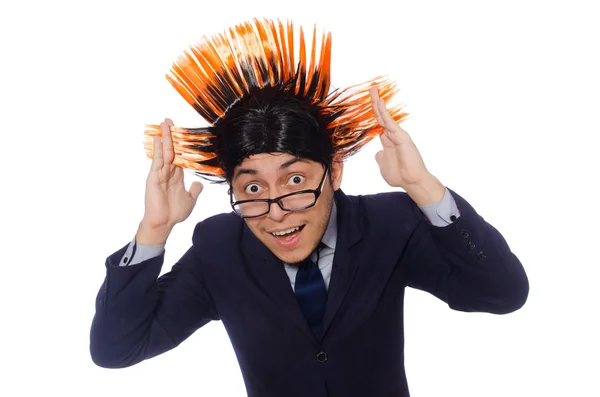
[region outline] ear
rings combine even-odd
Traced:
[[[344,164],[342,159],[339,157],[335,157],[332,162],[331,168],[331,172],[332,186],[334,191],[336,191],[340,188],[342,180],[343,172],[343,168]]]

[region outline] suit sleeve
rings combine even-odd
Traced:
[[[449,189],[460,212],[460,217],[446,227],[437,227],[427,222],[421,210],[413,203],[413,211],[418,220],[416,227],[412,232],[405,252],[407,285],[430,293],[447,303],[452,309],[468,312],[483,312],[502,314],[513,312],[523,306],[527,299],[529,291],[528,279],[521,263],[498,230],[484,220],[472,207],[469,203],[455,192]]]
[[[164,251],[158,256],[150,258],[135,266],[119,266],[128,245],[106,258],[106,275],[96,299],[96,311],[91,325],[90,352],[94,363],[102,367],[111,368],[127,367],[167,351],[177,346],[198,329],[210,321],[220,319],[200,272],[200,258],[194,245],[185,253],[169,272],[159,277],[164,258]]]

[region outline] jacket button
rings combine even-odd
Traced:
[[[319,352],[316,357],[318,362],[321,363],[325,363],[323,362],[327,361],[328,357],[326,353],[322,351],[323,352]]]
[[[468,238],[470,234],[469,233],[466,229],[463,229],[461,232],[462,237],[464,238]]]
[[[473,250],[475,248],[475,244],[471,241],[470,240],[467,247],[469,250]]]
[[[477,257],[481,260],[485,259],[486,257],[486,255],[482,252],[484,251],[482,251],[478,253]]]
[[[450,220],[453,222],[457,220],[455,219],[457,219],[455,215],[451,215],[450,218]]]

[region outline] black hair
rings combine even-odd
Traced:
[[[293,96],[280,87],[266,87],[242,98],[230,107],[223,118],[217,121],[211,129],[215,137],[214,145],[219,164],[225,172],[225,182],[231,182],[235,168],[253,154],[280,152],[315,161],[327,167],[331,166],[334,151],[331,137],[324,131],[325,125],[317,106]]]

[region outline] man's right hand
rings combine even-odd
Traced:
[[[185,188],[182,168],[172,164],[174,159],[174,151],[171,130],[173,123],[169,118],[160,124],[163,138],[154,135],[152,165],[146,182],[145,203],[145,210],[143,219],[139,226],[136,236],[136,242],[145,245],[155,245],[164,244],[174,225],[187,219],[195,205],[197,199],[203,188],[200,182],[193,182],[188,192]]]

